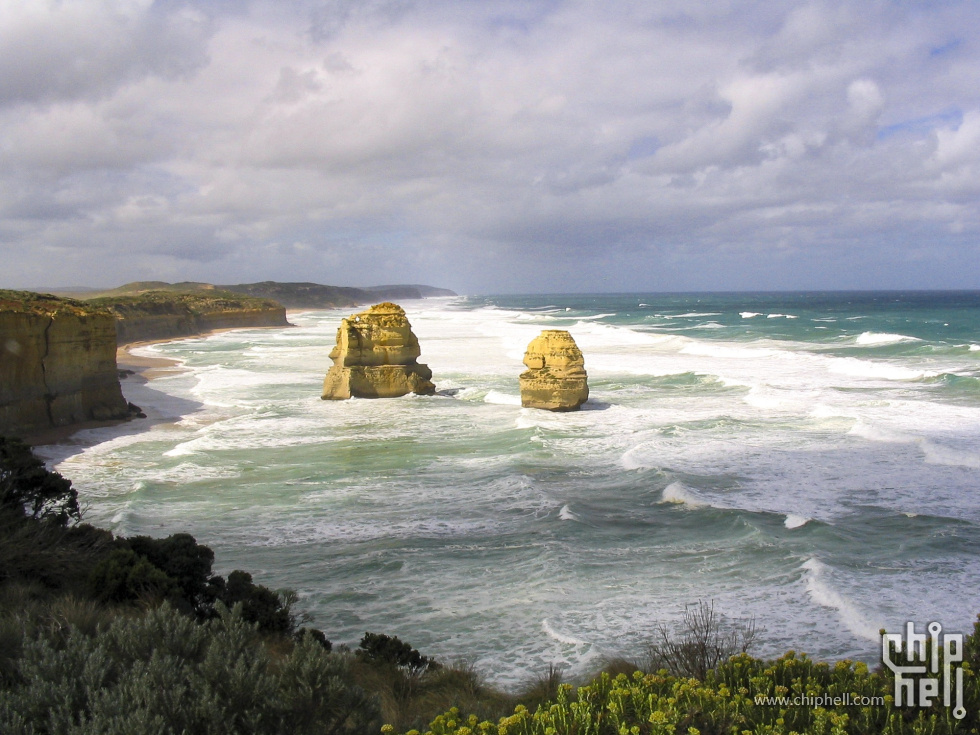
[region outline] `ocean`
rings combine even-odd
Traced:
[[[245,569],[267,587],[289,587],[332,642],[354,645],[366,631],[393,634],[441,660],[467,660],[501,686],[523,682],[556,664],[573,677],[593,671],[609,656],[639,657],[661,624],[676,625],[686,606],[704,599],[729,618],[755,618],[760,656],[794,649],[824,660],[880,658],[879,629],[939,621],[947,631],[968,631],[980,607],[980,292],[546,295],[433,299],[403,302],[440,395],[383,400],[321,401],[319,395],[339,320],[354,309],[291,313],[292,328],[235,331],[139,348],[139,354],[177,359],[185,368],[144,384],[124,380],[124,393],[150,416],[144,421],[82,432],[70,445],[46,447],[43,455],[79,489],[87,521],[125,535],[188,532],[216,551],[216,572]],[[585,356],[591,394],[582,411],[557,414],[520,407],[517,380],[525,347],[541,329],[569,329]]]

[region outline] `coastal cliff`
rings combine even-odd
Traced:
[[[86,421],[122,419],[131,416],[131,410],[121,392],[116,367],[116,333],[113,314],[81,302],[26,292],[0,291],[0,434],[23,436],[53,428]]]
[[[116,319],[116,340],[121,344],[142,341],[194,336],[218,329],[288,326],[284,307],[275,301],[216,291],[197,293],[182,293],[170,291],[149,291],[140,294],[97,298],[84,302],[108,310]]]

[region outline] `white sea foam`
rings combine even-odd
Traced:
[[[921,440],[921,438],[903,432],[881,427],[878,427],[859,419],[849,431],[848,434],[861,437],[872,441],[896,443],[914,443]]]
[[[651,466],[644,462],[639,458],[645,448],[643,445],[632,448],[621,455],[620,459],[620,463],[623,468],[628,471],[636,470],[649,469]]]
[[[818,403],[809,410],[809,416],[816,419],[844,418],[848,419],[852,419],[856,418],[854,409],[837,406]]]
[[[580,646],[589,645],[587,642],[573,636],[555,631],[546,618],[542,622],[542,629],[548,636],[562,644],[573,646]]]
[[[721,312],[691,312],[689,313],[684,313],[675,315],[667,318],[692,318],[703,317],[718,316],[722,314]]]
[[[560,519],[566,521],[580,521],[580,519],[575,513],[571,511],[570,506],[566,504],[560,509],[559,516]]]
[[[921,340],[917,338],[899,334],[867,332],[863,332],[855,338],[855,343],[859,345],[877,345],[892,344],[904,342],[916,342]]]
[[[776,318],[797,319],[799,316],[789,314],[775,313],[767,314],[767,318],[771,319]]]
[[[507,394],[496,390],[490,390],[483,399],[485,403],[504,405],[521,406],[521,399],[520,395]]]
[[[917,445],[921,451],[925,462],[931,464],[965,467],[970,468],[980,468],[980,452],[973,450],[963,450],[941,444],[934,440],[920,435],[912,434],[898,430],[876,426],[859,420],[848,433],[857,436],[873,441],[880,442]]]
[[[796,397],[791,394],[788,395],[783,392],[778,392],[769,387],[753,386],[743,398],[746,403],[757,408],[772,410],[777,410],[792,407],[797,403]]]
[[[784,526],[788,529],[793,529],[801,527],[809,523],[811,519],[803,516],[792,514],[787,514],[784,521]]]
[[[629,347],[645,345],[664,345],[684,339],[670,335],[639,331],[625,327],[587,321],[578,321],[571,330],[579,346],[587,345],[592,349],[598,349],[614,347]]]
[[[829,370],[834,373],[861,378],[906,381],[919,380],[923,378],[938,375],[933,371],[916,370],[901,366],[882,362],[877,362],[855,358],[830,358]]]
[[[745,311],[740,313],[741,318],[746,319],[757,317],[762,315],[762,313]]]
[[[757,347],[745,347],[730,343],[700,342],[692,342],[681,348],[682,353],[710,357],[731,358],[757,360],[769,357],[774,357],[781,351],[769,348]]]
[[[972,468],[980,469],[980,451],[965,451],[939,445],[929,440],[921,441],[921,447],[925,462],[931,464]]]
[[[980,351],[980,344],[975,344],[971,343],[969,346],[969,350],[972,351]]]
[[[665,503],[680,504],[693,508],[703,507],[707,504],[698,500],[691,488],[689,488],[679,481],[675,481],[664,488],[661,502]]]
[[[874,641],[880,640],[878,628],[867,620],[854,603],[837,590],[827,578],[828,574],[827,567],[821,562],[815,558],[810,558],[802,565],[806,573],[806,589],[813,602],[821,606],[834,609],[842,622],[853,634],[859,637]]]

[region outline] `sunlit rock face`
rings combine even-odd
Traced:
[[[399,397],[411,393],[430,395],[435,392],[428,366],[416,362],[421,353],[419,344],[403,309],[394,303],[384,302],[343,320],[337,334],[337,343],[330,355],[334,363],[325,376],[322,396],[323,400],[344,400],[352,397],[367,398]]]
[[[524,357],[524,364],[528,369],[520,375],[520,392],[523,406],[554,411],[566,411],[577,410],[588,399],[589,393],[583,355],[568,330],[545,330],[529,344]]]
[[[131,418],[131,411],[121,392],[116,365],[116,329],[112,314],[77,301],[27,292],[1,291],[0,296],[0,434],[28,437],[48,429],[84,422]]]

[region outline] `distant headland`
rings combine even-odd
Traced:
[[[171,283],[160,281],[139,281],[126,284],[114,289],[102,291],[91,289],[57,289],[44,291],[55,295],[87,300],[98,298],[110,299],[122,296],[131,296],[153,291],[161,291],[187,293],[214,292],[228,292],[254,297],[274,300],[288,309],[308,309],[343,308],[390,300],[458,296],[453,290],[424,285],[386,285],[363,287],[342,287],[309,282],[287,282],[265,281],[254,283],[227,285],[219,285],[202,282],[187,282]]]

